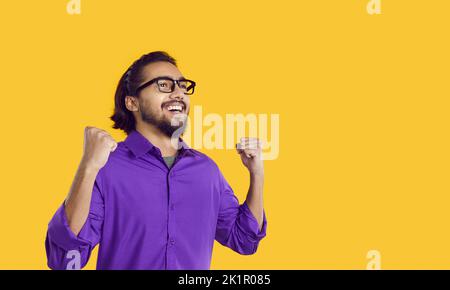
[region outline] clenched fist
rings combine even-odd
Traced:
[[[114,151],[117,147],[116,141],[110,136],[108,132],[97,128],[89,126],[85,128],[84,135],[84,146],[83,155],[81,163],[85,166],[92,169],[96,170],[100,170],[106,163],[109,157],[110,153]]]
[[[262,154],[262,141],[257,138],[242,137],[240,143],[236,144],[236,149],[238,154],[240,154],[241,159],[244,165],[248,169],[250,173],[259,175],[263,175],[264,172]]]

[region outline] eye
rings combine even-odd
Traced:
[[[164,89],[172,87],[171,86],[171,85],[168,80],[161,80],[158,82],[158,86],[161,88],[165,88]]]

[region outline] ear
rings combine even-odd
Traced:
[[[139,105],[138,101],[135,97],[131,96],[126,96],[125,98],[125,102],[126,108],[130,111],[139,111]]]

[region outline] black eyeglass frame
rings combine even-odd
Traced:
[[[191,83],[189,87],[186,88],[186,90],[185,94],[188,95],[192,95],[194,92],[196,84],[196,82],[188,79],[183,79],[185,78],[178,80],[171,79],[173,78],[162,76],[164,77],[157,77],[141,85],[136,89],[135,94],[138,95],[140,91],[141,91],[156,82],[160,80],[169,80],[173,83],[171,89],[170,87],[170,92],[166,92],[162,91],[158,85],[158,90],[161,92],[166,93],[170,93],[174,91],[175,87],[175,85],[177,85],[181,88],[179,83],[182,82],[186,82],[186,81]],[[192,92],[188,93],[187,93],[191,88],[192,86]]]

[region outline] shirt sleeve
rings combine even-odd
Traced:
[[[234,194],[232,189],[221,173],[220,172],[221,186],[221,199],[216,230],[216,234],[215,239],[221,244],[228,247],[234,251],[243,255],[250,255],[255,253],[258,247],[260,240],[266,236],[267,221],[266,219],[265,210],[263,213],[263,223],[260,231],[257,219],[254,216],[250,210],[246,202],[240,205],[238,199]]]
[[[45,243],[48,267],[55,270],[76,269],[81,269],[86,265],[90,257],[92,251],[99,242],[101,238],[104,216],[104,201],[101,190],[100,172],[96,178],[93,188],[89,215],[79,234],[75,235],[70,228],[68,224],[64,202],[59,208],[54,215],[49,223]]]

